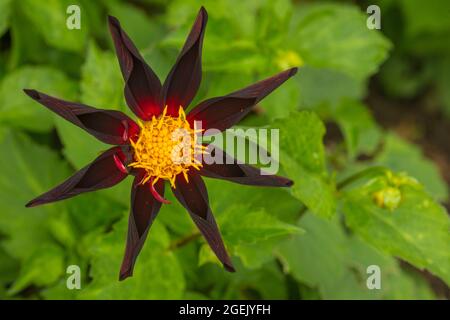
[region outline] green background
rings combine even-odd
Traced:
[[[447,124],[439,137],[450,134],[450,41],[449,1],[442,0],[421,0],[375,1],[381,8],[381,30],[368,30],[366,9],[370,3],[350,1],[174,0],[93,1],[85,0],[0,0],[0,223],[0,298],[5,299],[428,299],[449,298],[450,270],[450,244],[448,211],[448,186],[442,174],[449,165],[449,155],[434,163],[422,150],[430,141],[420,122],[430,113]],[[112,189],[37,208],[25,209],[26,202],[57,184],[96,157],[106,146],[47,110],[22,93],[22,88],[33,88],[49,94],[101,108],[128,111],[123,96],[123,82],[107,27],[107,14],[115,15],[161,79],[167,74],[201,5],[209,12],[203,55],[203,80],[195,101],[228,93],[289,67],[300,66],[298,74],[261,102],[241,126],[280,128],[281,173],[296,181],[290,190],[237,186],[225,181],[207,180],[211,205],[238,272],[231,274],[224,271],[195,228],[184,209],[176,201],[163,207],[139,256],[133,277],[119,283],[118,272],[125,246],[131,177]],[[81,7],[81,30],[66,29],[66,8],[72,3]],[[66,267],[72,264],[81,266],[81,290],[66,289]],[[368,265],[381,267],[382,289],[370,291],[366,285]],[[417,114],[406,132],[383,118],[383,109],[394,113],[397,122]]]

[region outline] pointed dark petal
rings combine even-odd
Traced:
[[[297,72],[297,68],[292,68],[240,90],[221,97],[217,97],[206,100],[197,105],[186,117],[192,126],[194,121],[202,121],[202,128],[206,130],[212,128],[214,128],[222,131],[233,126],[246,116],[251,110],[251,108]]]
[[[160,114],[162,110],[162,105],[160,100],[161,94],[161,82],[153,70],[147,64],[129,37],[121,27],[119,22],[115,17],[109,16],[109,27],[114,43],[118,59],[125,82],[125,95],[127,103],[131,110],[141,119],[148,120],[154,115],[156,116]]]
[[[263,169],[257,168],[250,165],[237,163],[239,162],[224,151],[216,147],[214,149],[208,148],[208,152],[213,155],[218,152],[222,154],[222,159],[221,163],[216,163],[208,164],[203,162],[202,166],[199,171],[200,175],[211,178],[222,179],[241,184],[257,186],[282,187],[289,187],[293,185],[293,181],[287,178],[275,175],[265,174]]]
[[[207,21],[207,11],[202,7],[199,12],[193,26],[179,55],[175,64],[169,73],[163,85],[163,104],[168,106],[168,114],[174,116],[178,115],[178,110],[180,105],[185,108],[189,105],[197,92],[201,81],[202,73],[201,59],[202,55],[202,47],[205,29]]]
[[[62,100],[31,89],[23,89],[26,94],[61,117],[83,129],[101,141],[110,144],[119,145],[128,144],[128,137],[135,135],[139,132],[139,127],[134,121],[120,111],[97,109],[86,105]]]
[[[113,147],[103,153],[90,164],[84,167],[58,186],[27,203],[26,207],[32,207],[65,199],[70,198],[82,193],[89,192],[111,187],[122,181],[127,175],[117,168],[113,155],[117,155],[124,163],[128,156],[121,147]]]
[[[128,277],[132,276],[135,262],[147,236],[149,230],[161,207],[162,203],[156,200],[152,195],[149,182],[142,186],[140,183],[142,181],[143,175],[139,173],[134,180],[131,195],[131,211],[129,216],[127,242],[125,252],[120,271],[119,280],[123,280]],[[159,180],[154,186],[159,195],[164,195],[164,180]]]
[[[199,175],[193,172],[189,174],[189,181],[188,183],[182,175],[178,175],[176,179],[176,188],[172,188],[174,194],[179,201],[188,211],[192,219],[197,226],[215,254],[227,270],[233,272],[234,270],[231,260],[226,250],[219,230],[209,205],[208,197],[206,187],[203,181]]]

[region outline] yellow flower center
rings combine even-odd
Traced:
[[[197,133],[202,131],[191,127],[187,120],[183,109],[180,105],[178,117],[166,116],[167,106],[159,117],[153,116],[152,120],[143,123],[139,121],[140,131],[137,140],[131,142],[133,149],[133,162],[128,165],[130,167],[143,169],[147,172],[141,183],[143,184],[150,180],[153,185],[160,179],[164,179],[170,181],[171,185],[175,188],[175,177],[182,172],[187,182],[188,178],[187,172],[192,167],[199,170],[202,165],[200,160],[201,154],[205,152],[205,147],[197,143]]]

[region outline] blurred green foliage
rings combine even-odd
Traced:
[[[381,82],[386,93],[393,97],[408,98],[413,98],[419,93],[431,88],[435,93],[430,102],[436,109],[442,108],[446,114],[450,115],[450,98],[449,94],[450,80],[450,43],[447,38],[450,31],[450,21],[448,17],[450,13],[450,7],[447,0],[433,0],[425,2],[418,0],[383,0],[381,1],[387,35],[395,42],[396,46],[392,56],[383,67],[380,74]]]
[[[450,242],[448,214],[439,203],[448,199],[448,189],[435,164],[425,158],[419,148],[378,126],[364,102],[369,78],[380,70],[379,78],[387,95],[412,98],[426,86],[434,86],[437,104],[450,111],[449,42],[445,40],[450,30],[449,1],[381,0],[383,33],[367,29],[365,8],[344,2],[269,0],[192,0],[76,1],[0,0],[0,204],[0,298],[95,299],[245,299],[249,298],[278,299],[367,299],[432,299],[437,297],[421,273],[399,264],[399,258],[420,269],[426,269],[450,285]],[[114,109],[129,113],[123,97],[123,82],[107,31],[106,16],[110,14],[117,16],[148,62],[163,80],[174,60],[201,4],[210,12],[203,54],[204,73],[201,88],[195,100],[222,95],[286,68],[298,65],[302,67],[296,76],[258,105],[258,111],[243,121],[243,126],[268,126],[280,129],[281,171],[296,182],[290,190],[266,189],[232,185],[224,181],[207,181],[212,207],[239,272],[228,275],[219,264],[177,201],[163,207],[137,262],[134,276],[123,282],[118,282],[118,271],[125,245],[130,179],[111,189],[32,209],[25,209],[24,204],[33,197],[47,190],[90,161],[108,147],[77,128],[52,114],[24,95],[21,90],[27,87],[101,108]],[[66,285],[66,267],[72,264],[80,265],[82,273],[82,290],[67,290]],[[68,30],[65,25],[67,7],[70,3],[81,6],[82,30]],[[382,269],[382,290],[368,290],[366,267],[376,264]],[[325,146],[326,123],[336,123],[344,138],[333,147]],[[383,197],[392,187],[399,196],[394,205],[388,207]],[[385,166],[386,170],[371,170],[374,165]]]

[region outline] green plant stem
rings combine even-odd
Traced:
[[[374,174],[381,174],[387,172],[388,170],[387,168],[380,166],[376,166],[368,168],[367,168],[352,175],[348,177],[337,183],[336,188],[339,191],[343,189],[349,185],[364,177]]]
[[[193,233],[179,239],[178,239],[171,243],[170,247],[169,245],[169,250],[174,250],[187,244],[196,239],[200,237],[201,234],[198,232],[193,232]]]

